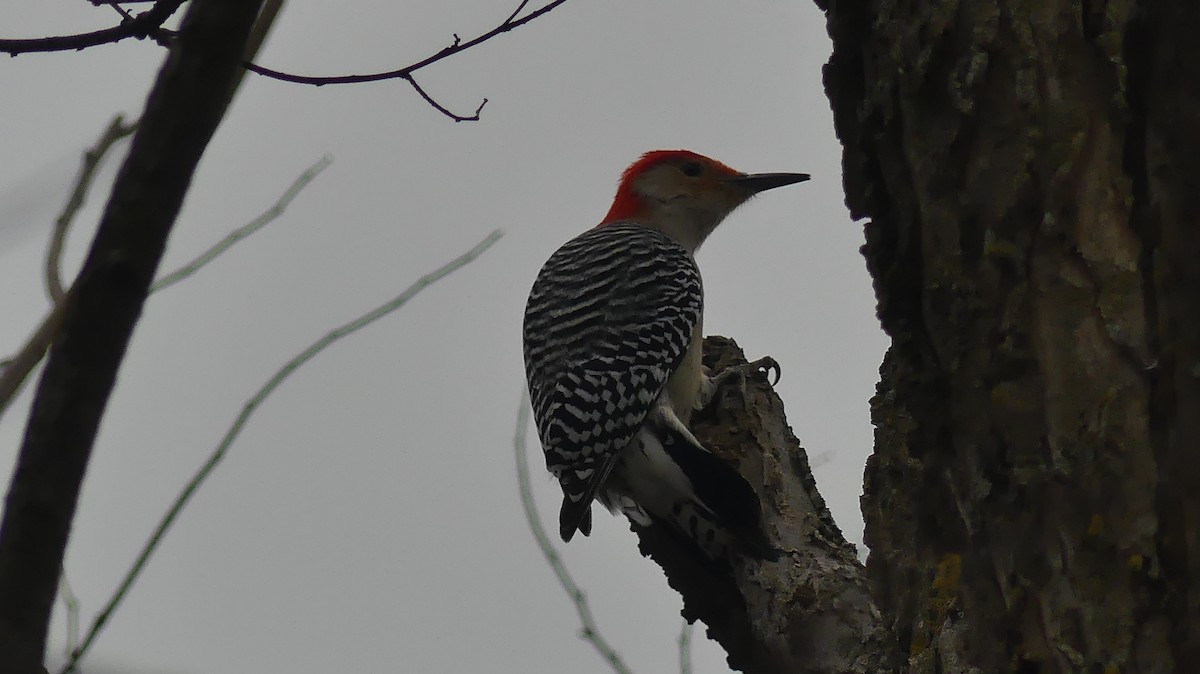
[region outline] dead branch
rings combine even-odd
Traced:
[[[785,552],[776,562],[740,559],[726,566],[707,563],[691,545],[665,527],[633,528],[640,538],[641,550],[663,568],[669,584],[683,595],[685,619],[705,621],[709,636],[726,648],[730,667],[752,674],[872,674],[894,671],[889,665],[892,649],[854,549],[841,535],[817,490],[805,452],[787,424],[780,399],[765,381],[748,381],[743,389],[734,381],[722,388],[715,411],[693,419],[693,431],[704,445],[735,466],[758,491],[763,503],[764,528],[775,546]],[[708,337],[704,345],[704,364],[716,371],[746,360],[734,341],[721,337]]]

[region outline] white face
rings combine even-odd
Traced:
[[[690,161],[671,161],[648,170],[635,181],[634,187],[644,201],[647,211],[644,219],[646,224],[656,227],[669,234],[690,251],[694,253],[708,236],[725,217],[751,195],[722,180],[723,174],[718,174],[713,167]]]

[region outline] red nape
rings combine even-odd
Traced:
[[[716,168],[721,172],[726,172],[730,175],[738,174],[735,170],[720,162],[687,150],[657,150],[647,152],[627,168],[622,174],[614,200],[609,211],[598,226],[602,226],[616,222],[630,220],[641,214],[645,207],[643,201],[634,189],[633,183],[644,172],[664,162],[675,159],[696,161]]]

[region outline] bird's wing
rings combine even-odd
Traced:
[[[549,469],[559,480],[565,494],[559,529],[564,540],[569,540],[577,528],[586,528],[590,504],[627,443],[636,434],[686,352],[702,310],[703,296],[699,272],[691,255],[667,235],[640,225],[616,224],[593,229],[565,244],[545,263],[531,291],[525,314],[524,359],[534,413]]]

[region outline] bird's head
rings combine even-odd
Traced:
[[[720,162],[686,150],[659,150],[646,153],[624,171],[612,205],[600,226],[617,223],[636,223],[651,226],[664,231],[693,253],[722,220],[733,210],[759,192],[809,179],[809,175],[796,173],[776,173],[748,174],[739,172]]]

